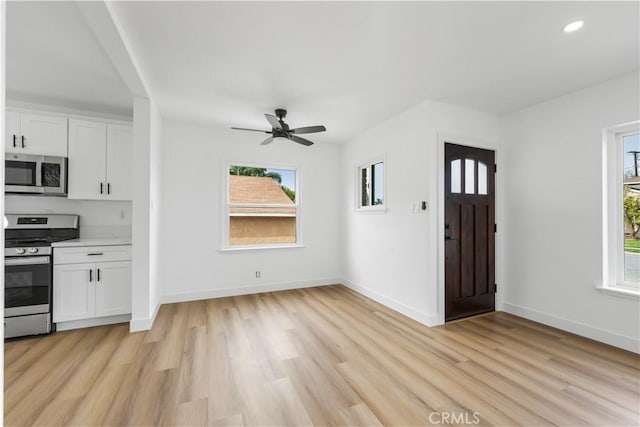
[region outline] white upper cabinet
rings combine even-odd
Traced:
[[[99,122],[69,119],[69,161],[68,198],[73,199],[100,200],[131,200],[132,150],[132,127],[127,125],[108,124],[103,122]]]
[[[69,126],[68,194],[69,199],[104,199],[106,188],[105,176],[106,172],[106,123],[69,119]]]
[[[5,152],[20,152],[21,148],[21,142],[20,117],[20,113],[11,111],[6,111],[5,122]]]
[[[132,153],[133,131],[132,126],[109,124],[107,127],[107,149],[106,166],[107,188],[107,198],[113,200],[132,200]]]
[[[67,157],[67,118],[65,117],[7,111],[6,118],[5,152]]]

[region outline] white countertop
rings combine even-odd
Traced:
[[[131,238],[125,238],[106,237],[102,238],[82,238],[63,241],[52,243],[52,247],[70,247],[93,246],[104,246],[127,245],[131,245]]]

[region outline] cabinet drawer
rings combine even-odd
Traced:
[[[119,245],[117,246],[102,246],[80,247],[70,247],[54,248],[53,259],[54,265],[83,263],[90,263],[114,261],[126,261],[131,260],[131,245]]]

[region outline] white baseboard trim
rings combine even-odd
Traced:
[[[339,284],[341,283],[340,279],[333,278],[325,279],[309,280],[279,283],[272,283],[268,284],[232,287],[202,291],[180,293],[166,294],[161,296],[160,300],[163,304],[226,297],[245,295],[268,292],[321,286]]]
[[[158,303],[155,308],[153,313],[151,317],[147,318],[135,319],[131,319],[130,324],[130,332],[136,332],[150,330],[157,315],[161,305],[162,304]]]
[[[519,305],[503,302],[503,311],[534,321],[598,341],[636,353],[640,353],[640,339],[619,334],[606,330],[594,327],[586,324],[528,308]]]
[[[78,320],[61,322],[56,322],[56,331],[63,331],[75,329],[106,325],[113,324],[130,322],[128,321],[132,318],[130,314],[124,314],[126,315],[121,315],[102,317]]]
[[[440,324],[437,314],[431,314],[420,311],[368,289],[362,286],[356,284],[346,279],[342,279],[341,283],[352,290],[379,303],[400,313],[420,323],[429,327],[435,326]]]

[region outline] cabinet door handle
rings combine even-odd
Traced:
[[[21,142],[22,148],[25,148],[25,138],[23,134],[21,137]]]
[[[110,183],[107,183],[107,194],[110,194]]]
[[[13,138],[13,146],[14,148],[17,147],[16,141],[17,137],[14,133]]]
[[[103,194],[103,184],[101,181],[100,186],[100,194]]]
[[[98,267],[97,272],[97,282],[100,282],[100,270]]]
[[[87,256],[99,256],[104,255],[104,253],[88,253]]]
[[[89,282],[92,282],[93,280],[93,270],[90,269],[89,272]]]

